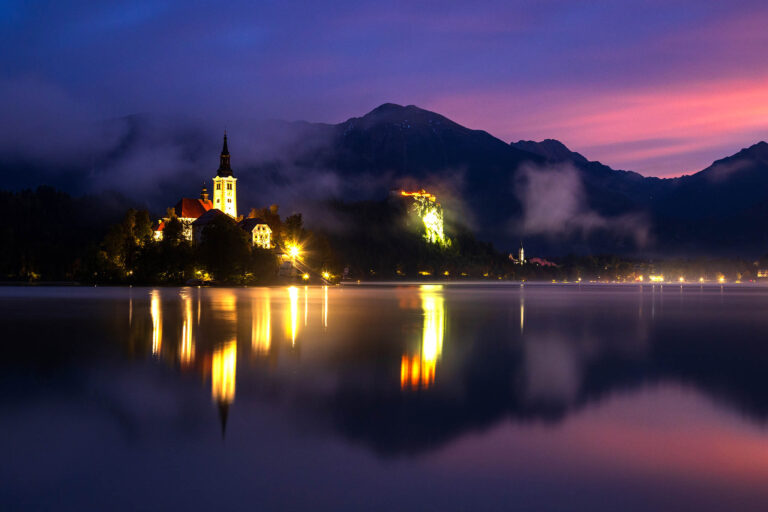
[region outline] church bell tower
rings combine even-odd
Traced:
[[[228,150],[226,133],[225,131],[222,151],[220,157],[220,164],[216,175],[213,179],[213,207],[222,211],[233,218],[237,218],[236,187],[237,178],[233,177],[233,172],[230,165],[230,155]]]

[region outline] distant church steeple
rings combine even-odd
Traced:
[[[229,177],[233,176],[233,172],[230,165],[230,155],[228,150],[226,130],[224,133],[223,146],[222,151],[220,157],[220,164],[219,168],[217,172],[217,176],[224,177]]]
[[[237,178],[234,177],[232,169],[230,165],[230,156],[228,148],[226,131],[225,130],[220,160],[220,165],[213,180],[213,207],[220,210],[234,218],[237,218],[236,187]]]

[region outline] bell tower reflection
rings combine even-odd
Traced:
[[[441,356],[445,329],[445,311],[443,291],[443,285],[422,285],[419,290],[419,294],[423,316],[423,322],[421,342],[419,353],[412,356],[405,354],[401,357],[401,388],[408,389],[428,388],[434,383],[437,363]]]
[[[211,373],[212,395],[213,400],[218,404],[219,408],[223,434],[226,428],[226,424],[229,406],[234,400],[235,394],[236,374],[237,352],[237,344],[235,339],[215,348],[212,355],[211,364]]]

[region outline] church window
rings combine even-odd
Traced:
[[[216,186],[216,190],[221,190],[221,185],[220,183],[216,183],[215,188]]]
[[[227,200],[228,203],[230,203],[233,201],[231,200],[233,199],[229,198]]]
[[[227,190],[232,190],[232,185],[231,183],[227,183]]]

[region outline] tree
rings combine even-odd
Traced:
[[[214,218],[202,231],[202,239],[198,249],[200,260],[203,265],[218,281],[241,281],[250,262],[251,254],[250,242],[246,233],[228,217],[223,215]]]

